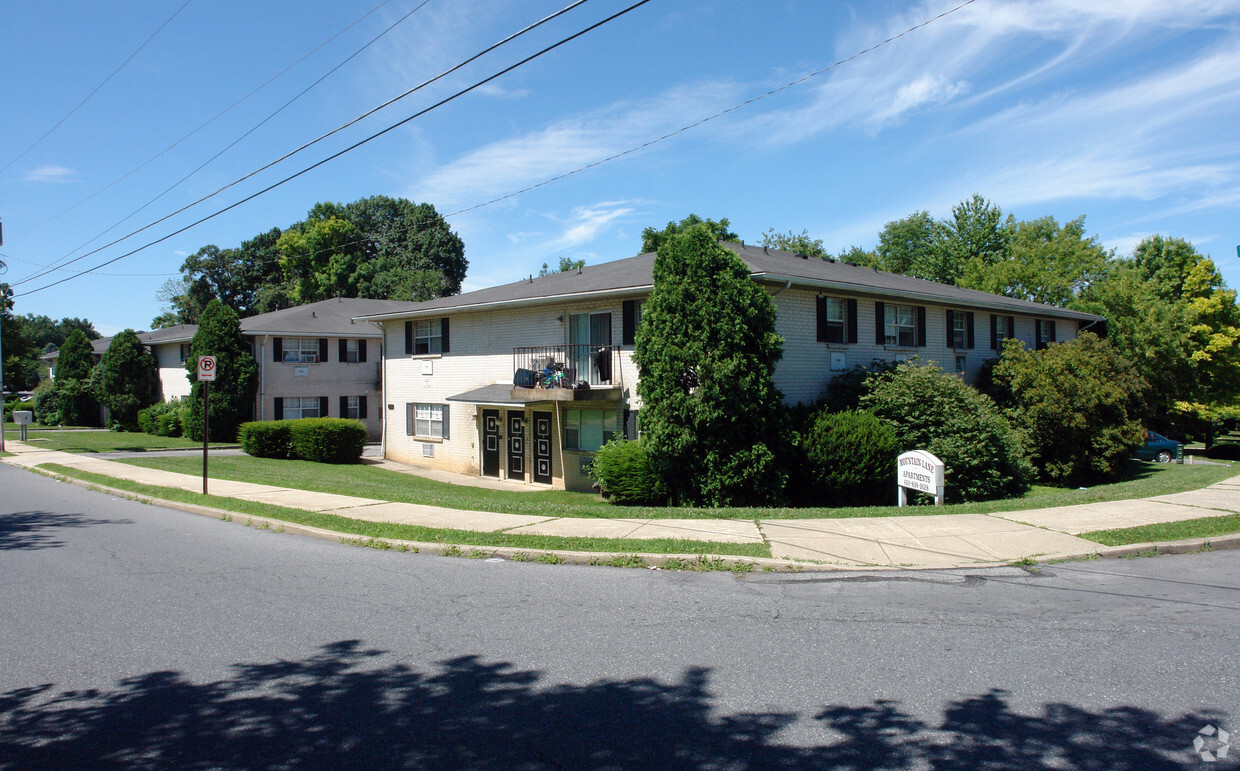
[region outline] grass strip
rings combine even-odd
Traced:
[[[372,465],[330,465],[305,461],[256,458],[245,455],[213,457],[210,461],[211,477],[216,478],[354,496],[387,501],[414,503],[478,511],[560,517],[660,519],[798,519],[994,513],[1119,500],[1138,499],[1198,489],[1238,474],[1231,466],[1133,463],[1126,469],[1126,480],[1081,490],[1035,486],[1020,498],[947,505],[943,506],[875,507],[771,507],[706,508],[615,506],[596,495],[555,490],[517,491],[495,490],[441,482]],[[154,457],[121,460],[132,465],[196,475],[202,474],[201,457]]]
[[[474,546],[510,547],[537,550],[558,550],[600,552],[719,555],[757,557],[771,557],[769,547],[762,543],[731,543],[682,539],[619,539],[531,535],[433,528],[402,524],[375,522],[224,497],[201,494],[175,488],[146,485],[50,463],[38,465],[40,469],[96,484],[164,500],[209,506],[245,515],[258,516],[325,529],[351,536],[405,540],[448,545],[455,544]]]
[[[124,452],[138,452],[167,449],[200,449],[203,443],[180,437],[166,437],[137,432],[117,432],[104,430],[82,431],[37,429],[28,431],[27,443],[42,449],[79,453]],[[213,443],[211,447],[236,446],[235,444]]]
[[[1198,538],[1205,538],[1240,533],[1240,513],[1219,516],[1109,530],[1094,531],[1080,534],[1078,537],[1109,546],[1118,546],[1138,543],[1176,541]]]

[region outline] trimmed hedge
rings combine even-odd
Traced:
[[[668,491],[653,466],[649,454],[641,442],[619,439],[608,442],[596,453],[590,468],[590,474],[603,497],[616,505],[666,505],[669,497]]]
[[[293,458],[326,463],[360,463],[366,437],[366,428],[360,421],[335,418],[303,418],[295,420],[253,421],[242,424],[239,430],[239,438],[243,451],[252,456],[282,459]]]
[[[255,421],[243,423],[239,429],[239,441],[245,454],[256,457],[284,459],[290,456],[291,420],[275,420],[273,421]]]
[[[848,411],[836,413],[823,410],[803,437],[810,473],[821,498],[835,505],[890,505],[895,499],[894,479],[898,449],[896,434],[891,424],[867,412]]]

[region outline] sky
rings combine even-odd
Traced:
[[[640,252],[642,231],[689,215],[728,219],[745,242],[760,242],[766,231],[808,233],[832,251],[875,245],[882,225],[920,210],[946,218],[954,205],[978,192],[1018,219],[1086,217],[1086,231],[1122,256],[1151,233],[1186,238],[1215,259],[1230,286],[1240,285],[1240,0],[1000,0],[838,3],[821,0],[653,0],[440,105],[436,105],[629,6],[635,0],[591,0],[280,162],[259,170],[566,6],[571,0],[264,0],[128,0],[120,2],[7,3],[0,31],[0,212],[6,280],[16,292],[14,313],[87,318],[104,334],[148,327],[164,305],[156,295],[188,255],[209,244],[224,247],[303,219],[314,203],[387,195],[433,204],[464,241],[469,266],[464,291],[515,281],[565,257],[597,264]],[[418,115],[332,160],[327,158]]]

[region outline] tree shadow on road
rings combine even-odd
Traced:
[[[11,550],[26,550],[63,547],[65,542],[55,535],[55,531],[67,528],[79,528],[104,524],[130,524],[130,520],[113,520],[94,519],[81,514],[69,513],[57,513],[42,511],[25,511],[0,515],[0,551]]]
[[[236,665],[228,679],[196,684],[177,672],[153,672],[121,682],[113,689],[66,692],[47,685],[0,693],[0,768],[302,768],[378,767],[495,768],[825,769],[830,768],[1064,768],[1149,769],[1189,767],[1201,762],[1190,750],[1194,734],[1216,716],[1201,714],[1168,717],[1128,706],[1096,712],[1068,705],[1045,705],[1038,715],[1014,714],[999,691],[957,701],[946,707],[940,724],[929,725],[886,700],[862,707],[830,706],[812,716],[821,728],[822,742],[815,746],[780,745],[778,733],[801,716],[782,712],[719,714],[712,708],[708,670],[690,668],[676,683],[664,684],[651,679],[608,680],[582,685],[540,683],[540,674],[467,656],[442,662],[436,672],[422,673],[387,659],[385,653],[343,640],[305,660]]]

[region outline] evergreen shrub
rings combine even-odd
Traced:
[[[256,457],[284,459],[290,456],[291,426],[292,420],[274,420],[272,421],[255,421],[243,423],[239,429],[239,440],[244,453]]]
[[[305,460],[327,463],[360,463],[366,437],[366,429],[362,421],[337,418],[304,418],[290,421],[290,455]]]
[[[899,452],[895,431],[891,424],[867,412],[849,411],[834,413],[824,409],[802,438],[811,478],[819,500],[835,505],[876,505],[892,503],[895,495],[894,481],[897,456]]]
[[[590,473],[602,497],[617,505],[642,505],[659,506],[666,505],[669,495],[652,461],[647,449],[641,441],[629,441],[618,439],[609,442],[596,453],[592,463]]]

